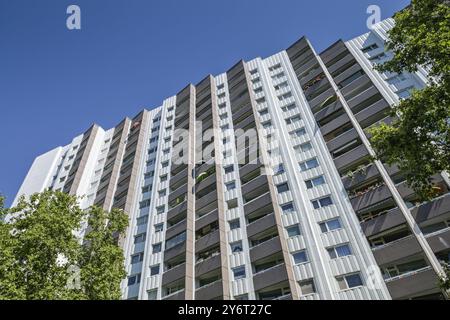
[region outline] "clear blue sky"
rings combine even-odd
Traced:
[[[73,137],[83,132],[94,122],[106,128],[114,126],[125,116],[133,116],[143,108],[159,107],[163,99],[176,93],[189,83],[196,83],[208,74],[217,74],[225,71],[242,58],[248,60],[258,56],[264,57],[285,49],[303,35],[307,36],[319,52],[340,38],[348,39],[366,32],[366,8],[372,3],[380,6],[383,19],[409,4],[408,0],[308,0],[129,0],[0,0],[0,101],[1,115],[0,192],[6,196],[8,205],[12,201],[34,158],[52,148],[69,143]],[[82,31],[69,31],[66,27],[66,9],[72,3],[81,7]]]

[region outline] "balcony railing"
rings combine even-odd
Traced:
[[[397,280],[415,275],[419,273],[427,271],[431,269],[431,266],[425,266],[427,267],[420,268],[416,270],[410,271],[397,276],[385,279],[385,283],[390,282]]]

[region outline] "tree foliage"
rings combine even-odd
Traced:
[[[4,219],[0,219],[0,291],[0,299],[120,299],[120,282],[125,276],[123,253],[117,242],[117,237],[124,233],[128,223],[127,217],[123,211],[114,209],[109,213],[96,206],[83,211],[78,204],[78,198],[61,192],[47,191],[32,195],[29,199],[22,198],[16,207],[8,210],[3,207],[3,199],[0,200],[0,212]],[[79,235],[87,221],[88,227],[84,238]]]
[[[432,197],[436,191],[430,182],[430,176],[438,172],[450,170],[450,14],[449,0],[413,0],[410,6],[395,15],[394,19],[396,23],[389,33],[390,38],[386,47],[394,53],[393,59],[377,67],[379,71],[401,72],[405,70],[409,72],[416,72],[421,66],[428,71],[429,81],[429,86],[419,91],[415,91],[409,99],[402,100],[398,105],[392,108],[391,115],[394,119],[391,124],[383,124],[370,130],[372,136],[371,140],[378,157],[390,164],[396,163],[406,174],[408,184],[424,199]]]

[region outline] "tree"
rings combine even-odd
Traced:
[[[395,25],[389,32],[390,38],[387,43],[387,49],[394,53],[393,59],[377,67],[378,70],[399,73],[403,71],[414,72],[422,67],[428,70],[429,86],[421,90],[413,92],[411,97],[402,101],[397,105],[393,107],[390,114],[394,119],[391,124],[383,124],[370,130],[372,136],[371,140],[378,157],[389,164],[397,164],[401,170],[405,172],[407,182],[423,200],[433,197],[437,191],[430,182],[430,176],[438,172],[450,170],[450,54],[450,0],[412,0],[411,5],[395,15]]]
[[[30,196],[29,200],[21,198],[17,206],[7,210],[0,206],[3,217],[9,216],[0,223],[0,252],[5,253],[0,256],[0,299],[120,299],[120,282],[125,276],[122,250],[115,239],[125,231],[128,222],[126,214],[119,210],[114,210],[109,213],[96,206],[83,211],[78,204],[79,198],[60,192],[47,191]],[[83,240],[78,234],[87,220],[89,226]]]
[[[439,278],[439,286],[443,292],[449,292],[450,290],[450,265],[444,262],[443,267],[445,273],[445,277],[443,274],[443,276]]]

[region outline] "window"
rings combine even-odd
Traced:
[[[277,64],[271,67],[269,67],[269,71],[273,71],[278,69],[282,67],[281,66],[280,63]]]
[[[141,253],[136,254],[131,256],[131,264],[135,264],[143,261],[144,253],[141,252]]]
[[[232,190],[236,188],[236,184],[235,181],[233,181],[225,184],[227,191]]]
[[[154,171],[150,171],[152,172],[147,173],[144,175],[144,179],[148,179],[154,176]]]
[[[232,269],[232,270],[234,277],[235,280],[244,278],[246,277],[245,266],[241,266],[233,268]]]
[[[281,83],[278,85],[276,85],[274,86],[275,90],[279,90],[283,88],[288,87],[288,82],[286,81]]]
[[[285,73],[284,75],[284,72],[279,72],[281,73],[278,73],[272,76],[273,81],[274,80],[279,79],[283,77],[284,77]]]
[[[295,264],[299,264],[308,262],[308,258],[305,250],[301,251],[300,251],[293,254],[293,256]]]
[[[164,227],[164,223],[162,223],[154,225],[155,233],[160,232],[162,232]]]
[[[219,116],[220,118],[220,120],[225,120],[228,116],[228,114],[226,113],[224,113]]]
[[[135,244],[144,242],[146,238],[146,234],[144,233],[143,233],[136,235],[134,238],[134,242]]]
[[[256,78],[251,80],[253,84],[256,84],[260,82],[260,78],[258,77]]]
[[[402,90],[397,92],[398,97],[401,99],[405,99],[411,96],[412,91],[414,88],[415,87],[411,86],[409,87],[408,87]]]
[[[140,283],[141,274],[136,274],[138,275],[129,276],[128,279],[128,286],[130,286]]]
[[[244,294],[242,295],[236,296],[235,295],[234,300],[248,300],[248,294]]]
[[[306,134],[306,130],[303,126],[302,128],[296,130],[291,133],[291,136],[296,137],[300,137]]]
[[[332,200],[330,196],[328,196],[320,199],[312,200],[312,202],[314,209],[317,209],[332,205],[333,204]]]
[[[242,241],[236,241],[238,242],[234,242],[230,244],[232,254],[233,253],[242,252],[243,250],[242,245]]]
[[[162,163],[162,168],[164,168],[168,166],[169,165],[169,161],[166,161]]]
[[[288,104],[287,106],[284,106],[281,108],[284,112],[292,110],[296,108],[296,104],[294,103],[290,103],[292,104]]]
[[[272,127],[272,125],[271,121],[267,121],[263,123],[262,122],[262,127],[265,129]]]
[[[227,201],[227,208],[230,210],[238,207],[238,202],[236,197],[235,199],[234,199]]]
[[[170,153],[170,148],[165,149],[163,150],[163,154],[166,155]]]
[[[151,266],[150,269],[150,275],[153,276],[159,274],[160,270],[160,266],[159,264],[157,265]]]
[[[377,44],[374,44],[370,45],[366,47],[361,49],[362,52],[365,53],[369,52],[370,51],[374,50],[378,48],[378,45]]]
[[[302,172],[318,167],[319,165],[317,158],[313,158],[304,162],[300,163],[300,168]]]
[[[224,143],[222,144],[225,144],[229,142],[230,142],[230,137],[225,137],[227,138],[223,138],[222,142]]]
[[[234,219],[236,220],[229,221],[230,230],[234,230],[235,229],[240,228],[240,223],[239,219]]]
[[[222,103],[217,106],[221,109],[226,107],[226,103]]]
[[[224,131],[229,129],[229,125],[228,124],[224,124],[226,125],[221,126],[221,130]]]
[[[158,293],[157,289],[155,289],[147,291],[148,296],[148,300],[157,300],[157,291]]]
[[[148,221],[148,215],[145,215],[145,216],[137,218],[137,223],[138,227],[139,225],[143,225],[147,223]]]
[[[225,93],[224,91],[223,93],[221,93],[217,96],[219,99],[224,98],[226,94]]]
[[[288,232],[288,237],[294,237],[300,235],[300,229],[298,225],[292,225],[294,226],[290,226],[286,228],[287,234]]]
[[[322,232],[324,233],[338,229],[342,228],[341,224],[338,218],[334,219],[332,219],[325,222],[320,223],[319,225],[321,229]]]
[[[165,175],[160,176],[160,182],[164,182],[167,181],[168,177],[166,173]]]
[[[268,114],[268,109],[266,108],[260,111],[259,112],[260,116],[264,116],[264,115]]]
[[[166,189],[165,189],[158,191],[158,193],[159,197],[163,197],[166,196]]]
[[[298,115],[288,118],[285,120],[288,125],[292,124],[301,120],[301,116],[299,115]]]
[[[274,166],[276,167],[272,170],[274,170],[274,174],[276,175],[281,174],[285,172],[284,167],[282,163],[278,164],[280,165]]]
[[[311,188],[319,186],[324,184],[325,182],[325,180],[323,176],[321,176],[305,181],[305,183],[307,187],[307,189],[311,189]]]
[[[234,166],[232,165],[230,165],[224,168],[225,174],[227,174],[233,172],[234,172]]]
[[[301,295],[305,295],[312,294],[316,292],[316,290],[313,279],[308,279],[310,280],[307,280],[299,282],[300,289],[301,293]]]
[[[277,189],[278,193],[283,193],[289,191],[289,187],[287,183],[282,183],[284,184],[277,185]]]
[[[251,70],[249,71],[251,75],[253,75],[257,73],[259,71],[256,69]]]
[[[186,231],[182,232],[177,235],[167,240],[166,239],[166,244],[165,246],[166,250],[174,247],[186,241]]]
[[[284,214],[286,214],[291,213],[295,211],[294,206],[292,202],[284,204],[281,207],[282,210]]]
[[[340,277],[336,277],[340,290],[344,290],[349,289],[363,285],[361,278],[358,272],[357,274],[345,275]]]
[[[266,101],[265,97],[260,97],[262,98],[259,98],[256,100],[257,104],[261,104],[265,102]]]
[[[152,252],[153,254],[161,252],[161,250],[162,244],[160,243],[156,243],[158,244],[154,244],[152,247]]]
[[[217,86],[217,90],[220,90],[224,88],[224,84],[223,83],[218,85]]]
[[[165,205],[161,205],[163,206],[158,206],[156,209],[156,213],[158,214],[162,214],[165,210]]]
[[[369,61],[373,62],[377,62],[381,60],[386,57],[388,56],[383,52],[381,53],[369,58]]]
[[[291,97],[292,97],[292,93],[290,92],[288,92],[282,95],[278,96],[279,101],[282,101]]]
[[[305,143],[295,147],[296,150],[300,152],[306,152],[312,149],[312,146],[310,142],[307,142]]]
[[[334,246],[336,247],[328,248],[327,250],[331,259],[335,259],[339,257],[342,257],[351,255],[351,251],[349,245],[347,244],[343,244],[345,245]]]
[[[254,89],[254,93],[257,94],[263,91],[262,87],[257,87],[259,88]]]

